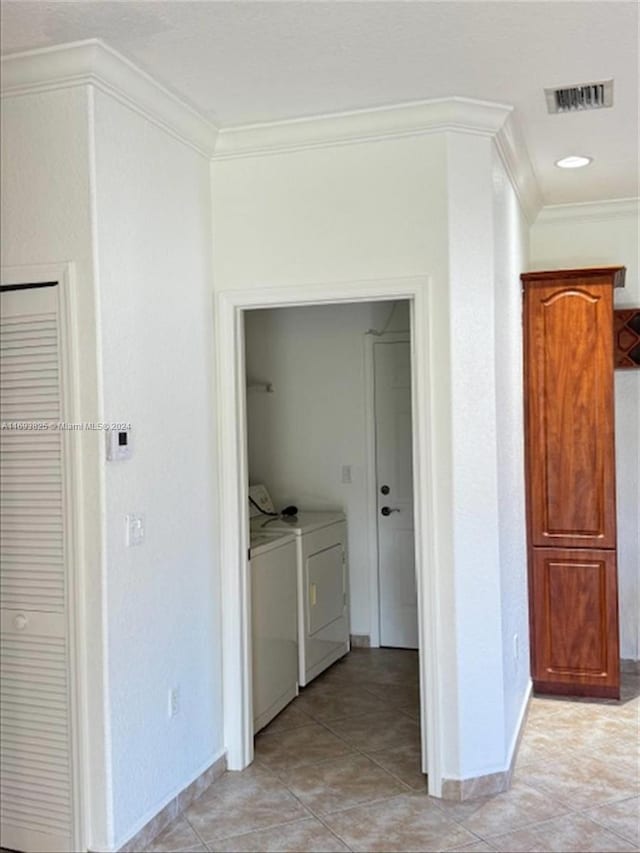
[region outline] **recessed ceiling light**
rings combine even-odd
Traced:
[[[581,168],[587,166],[592,162],[593,158],[579,155],[573,155],[560,159],[554,163],[556,166],[564,169],[572,169]]]

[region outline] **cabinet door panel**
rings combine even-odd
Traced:
[[[608,284],[574,278],[570,281],[533,286],[526,289],[526,362],[527,430],[531,543],[535,546],[606,548],[615,548],[615,474],[614,469],[612,288]]]
[[[616,557],[613,551],[549,549],[533,549],[531,577],[531,600],[534,655],[533,674],[535,687],[546,692],[561,692],[590,695],[617,696],[619,689],[619,662]]]

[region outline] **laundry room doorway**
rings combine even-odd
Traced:
[[[305,464],[329,467],[331,479],[345,489],[363,475],[373,503],[378,486],[341,447],[330,460],[313,455],[312,431],[297,437],[311,400],[324,395],[324,384],[303,381],[297,418],[282,399],[282,411],[256,418],[255,404],[277,408],[278,384],[268,373],[268,359],[245,351],[245,329],[258,315],[276,309],[342,308],[334,317],[345,316],[352,306],[364,303],[386,303],[384,314],[400,301],[406,301],[411,334],[398,358],[410,367],[409,409],[411,453],[402,457],[402,463],[410,467],[409,486],[404,480],[402,490],[410,489],[415,521],[411,538],[415,557],[415,633],[420,656],[414,659],[420,697],[416,714],[421,735],[417,746],[422,772],[428,774],[428,793],[440,796],[440,728],[437,675],[438,629],[433,541],[433,480],[431,476],[429,336],[429,281],[427,277],[288,288],[257,287],[248,291],[223,291],[217,294],[216,312],[218,351],[219,438],[221,487],[221,550],[223,617],[223,698],[228,768],[241,770],[254,760],[254,659],[252,597],[252,528],[255,560],[255,521],[250,525],[249,483],[273,489],[273,504],[257,522],[268,529],[269,513],[291,512],[294,505],[302,518],[297,530],[290,529],[299,554],[304,552],[304,565],[311,565],[314,552],[306,551],[305,535],[319,522],[315,515],[340,513],[345,504],[330,494],[312,494],[301,475],[295,489],[284,487],[273,466],[276,461],[285,470],[291,458],[303,473]],[[316,551],[323,556],[316,564],[317,576],[307,578],[306,597],[324,602],[318,611],[311,611],[310,637],[328,625],[338,625],[338,595],[340,583],[339,560],[332,562],[331,553],[346,552],[346,538],[338,535],[342,518],[332,518],[335,532],[322,524],[331,539]],[[289,436],[278,448],[273,443],[263,455],[262,471],[255,464],[256,441],[272,441],[279,417],[284,417]],[[325,424],[318,423],[316,432],[323,434],[341,424],[342,401],[328,398]],[[365,457],[376,444],[363,410],[360,441]],[[360,374],[366,386],[366,358],[360,337]],[[331,576],[331,597],[325,599],[320,579]],[[327,330],[325,344],[328,354],[333,350],[331,329]],[[313,659],[312,679],[326,666]],[[385,328],[360,329],[382,338]],[[383,512],[385,522],[399,513]],[[266,334],[262,339],[274,345],[274,337]],[[344,603],[348,602],[349,589],[344,586]],[[378,563],[375,552],[369,564]],[[344,636],[329,638],[342,643]],[[284,555],[287,543],[280,541]],[[295,357],[291,375],[295,379]]]

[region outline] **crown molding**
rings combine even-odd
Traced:
[[[542,207],[535,222],[536,226],[561,222],[574,222],[597,221],[628,218],[640,218],[640,198],[623,198],[592,202],[553,205]]]
[[[7,97],[51,91],[92,84],[207,157],[211,156],[215,148],[218,128],[195,110],[123,56],[98,39],[91,39],[43,49],[8,55],[2,58],[1,95]]]
[[[493,138],[528,220],[532,222],[537,215],[542,203],[537,181],[511,106],[502,104],[459,97],[452,97],[377,108],[220,129],[214,155],[214,160],[220,160],[271,155],[309,149],[447,132],[469,133]]]
[[[542,207],[542,197],[537,179],[523,135],[513,113],[510,113],[494,137],[494,142],[519,200],[523,212],[529,224],[533,224]]]
[[[90,85],[106,93],[207,157],[219,160],[270,155],[301,150],[447,132],[468,133],[493,138],[528,220],[533,223],[541,207],[541,199],[534,171],[511,106],[497,103],[458,97],[443,98],[361,110],[226,128],[219,128],[133,63],[98,39],[77,42],[2,57],[1,93],[5,97]]]
[[[498,131],[513,108],[507,105],[456,97],[404,103],[390,106],[223,128],[220,130],[214,159],[223,159],[274,154],[296,150],[356,143],[448,131],[472,132],[492,136]]]

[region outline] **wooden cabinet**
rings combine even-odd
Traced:
[[[537,692],[608,696],[617,695],[619,663],[617,604],[616,557],[614,550],[592,550],[533,548],[531,553],[530,592],[532,604],[532,630],[535,652],[532,675]]]
[[[613,354],[613,288],[624,283],[624,267],[524,273],[524,329],[525,411],[530,615],[533,681],[537,691],[598,696],[619,696],[618,613],[617,609]]]

